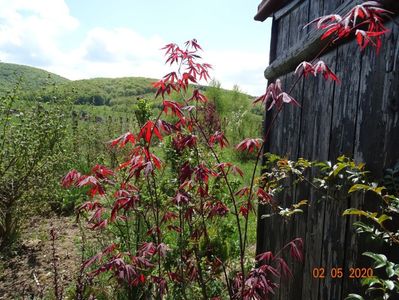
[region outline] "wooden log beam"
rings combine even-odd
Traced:
[[[258,6],[258,12],[255,16],[254,19],[257,21],[262,21],[266,20],[269,16],[282,7],[286,2],[287,1],[277,0],[263,0]]]
[[[299,42],[279,55],[266,69],[264,73],[265,78],[269,80],[271,79],[275,79],[283,75],[291,72],[303,61],[308,61],[314,59],[322,50],[327,45],[328,41],[326,40],[320,40],[324,32],[316,29],[306,34]],[[354,5],[361,4],[363,0],[354,0],[352,1],[348,1],[344,3],[333,12],[335,14],[345,15]],[[386,8],[393,10],[396,14],[398,11],[399,1],[395,0],[386,0],[382,1]],[[333,47],[325,50],[325,52],[330,51]]]

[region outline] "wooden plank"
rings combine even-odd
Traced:
[[[326,158],[328,154],[330,123],[322,117],[331,111],[334,84],[324,82],[322,78],[306,78],[304,85],[304,103],[302,115],[301,137],[300,138],[299,156],[308,159],[319,159]],[[321,257],[325,203],[319,200],[318,194],[313,190],[308,187],[303,187],[298,192],[301,198],[308,199],[310,203],[306,216],[304,255],[305,255],[305,261],[303,266],[302,289],[302,299],[318,299],[318,295],[320,286],[320,280],[314,279],[312,275],[313,268],[321,267],[320,263]],[[323,8],[321,1],[311,1],[309,9],[309,16],[308,21],[313,19],[322,13]],[[323,58],[331,62],[333,58]],[[312,171],[311,176],[316,175]]]
[[[383,118],[386,128],[383,137],[384,139],[382,165],[386,167],[392,167],[399,159],[398,148],[399,150],[399,72],[399,27],[392,23],[392,35],[388,45],[388,49],[385,56],[387,57],[386,74],[384,85],[384,93],[382,99],[382,108]],[[399,16],[395,20],[397,24],[399,21]]]
[[[321,15],[326,15],[330,14],[339,8],[339,6],[344,2],[341,0],[323,0],[323,14]]]
[[[261,219],[261,215],[271,213],[270,207],[259,206],[258,221],[258,240],[261,244],[261,246],[257,245],[257,253],[268,251],[276,252],[280,250],[284,242],[283,236],[283,232],[282,228],[284,221],[277,216],[271,218]],[[278,133],[284,130],[283,117],[284,117],[282,113],[278,116],[278,120],[272,130],[269,139],[270,143],[267,149],[268,152],[277,153],[280,148],[285,144],[284,138]],[[275,108],[266,115],[266,118],[270,120],[274,118]],[[278,289],[276,296],[272,299],[280,299],[280,291]],[[287,76],[285,76],[280,79],[285,83],[287,79]],[[284,196],[278,199],[284,202]]]
[[[279,19],[287,14],[292,12],[293,10],[297,8],[297,6],[303,2],[305,0],[294,0],[279,10],[274,13],[273,16],[275,20]]]
[[[301,132],[299,152],[299,156],[312,160],[326,160],[328,157],[329,147],[330,119],[326,119],[326,115],[331,115],[334,91],[334,83],[328,82],[321,78],[314,78],[308,77],[304,83],[304,103],[303,107]],[[319,200],[321,196],[308,186],[304,185],[299,191],[297,196],[301,199],[308,199],[310,204],[308,208],[306,216],[305,239],[305,260],[303,268],[303,280],[302,299],[318,299],[320,280],[314,279],[312,275],[313,268],[321,267],[321,255],[323,236],[323,230],[325,206],[325,202]],[[333,63],[336,56],[331,53],[322,58],[328,63]],[[316,175],[314,171],[310,175],[312,176]]]
[[[287,49],[289,45],[289,16],[286,16],[276,21],[277,25],[277,31],[278,33],[276,37],[276,52],[278,55],[275,60],[279,59],[279,54],[286,50]],[[277,77],[269,77],[271,78],[266,78],[269,80],[273,78],[274,79],[279,78]]]
[[[289,105],[284,108],[283,119],[277,120],[283,124],[286,133],[284,134],[285,152],[277,152],[280,153],[284,153],[291,160],[296,160],[298,153],[301,117],[302,112],[300,107]],[[284,288],[279,290],[281,300],[290,299],[300,293],[302,286],[302,265],[293,261],[289,255],[286,255],[287,262],[291,268],[295,277],[296,281],[282,279],[281,284]],[[282,245],[287,244],[295,238],[304,236],[304,229],[299,236],[296,230],[302,227],[305,227],[297,224],[305,225],[303,217],[299,216],[296,218],[282,222],[282,226],[280,230],[282,231]],[[290,207],[293,203],[298,201],[295,189],[288,189],[282,196],[281,207]],[[300,103],[303,101],[303,82],[299,82],[290,94]],[[286,81],[286,90],[290,89],[296,80],[296,75],[291,73]],[[292,180],[287,180],[287,184],[291,187],[293,183]]]
[[[338,156],[343,154],[350,157],[353,157],[354,139],[356,128],[356,117],[358,109],[360,73],[362,72],[361,65],[362,56],[356,43],[352,43],[344,45],[338,49],[338,60],[336,73],[340,77],[342,84],[337,85],[334,100],[332,118],[332,127],[330,143],[329,159],[334,162]],[[349,207],[349,200],[329,200],[326,209],[326,214],[324,226],[325,230],[323,239],[322,266],[329,270],[333,268],[343,268],[345,271],[345,277],[341,279],[331,279],[324,285],[319,294],[321,299],[340,299],[342,294],[342,287],[345,281],[349,281],[347,272],[344,267],[346,259],[347,247],[348,246],[346,236],[349,229],[348,225],[344,217],[342,217],[342,212]],[[351,249],[352,252],[356,252],[356,249]]]
[[[339,48],[339,62],[337,66],[337,75],[340,77],[342,84],[337,86],[337,90],[334,105],[332,119],[334,120],[332,130],[330,146],[330,159],[334,160],[339,156],[343,154],[352,157],[353,153],[353,141],[355,134],[355,119],[357,112],[358,90],[359,78],[361,70],[361,54],[358,47],[355,43],[352,43]]]
[[[261,218],[262,215],[269,214],[270,210],[268,206],[258,205],[257,226],[257,235],[256,250],[256,254],[259,254],[271,248],[270,240],[268,234],[270,223],[265,222],[268,221]],[[272,36],[270,48],[270,55],[269,60],[270,62],[274,61],[277,55],[277,45],[278,21],[274,20],[272,24]],[[265,106],[265,111],[263,123],[263,132],[266,133],[270,126],[270,122],[273,116],[271,111],[267,111]],[[264,153],[270,152],[270,139],[266,143],[264,150]],[[265,165],[265,156],[262,156],[262,166]]]
[[[280,231],[279,227],[280,225],[276,223],[269,219],[259,220],[262,227],[262,233],[260,239],[262,239],[262,243],[267,247],[265,248],[261,248],[262,252],[271,250],[272,251],[279,247],[281,242],[279,236],[271,233],[274,233]],[[273,147],[268,147],[268,151],[275,152],[281,145],[282,141],[277,133],[280,130],[276,128],[280,124],[275,124],[277,125],[271,133],[268,140],[268,145],[273,145]],[[275,44],[274,50],[276,55],[278,53],[288,45],[289,37],[288,33],[283,35],[274,36]],[[287,30],[289,26],[289,17],[273,21],[273,25],[276,29],[275,33],[280,32],[283,30]],[[274,110],[267,112],[266,119],[272,120],[274,116]],[[260,206],[260,211],[264,214],[270,213],[269,209],[264,207]],[[284,83],[285,77],[281,78]],[[273,81],[269,80],[269,84]]]
[[[399,157],[393,151],[399,142],[399,132],[395,129],[398,125],[398,78],[398,57],[399,55],[398,26],[394,26],[392,22],[388,25],[392,32],[384,39],[383,46],[383,52],[376,56],[375,49],[370,49],[365,54],[363,62],[363,71],[364,81],[361,87],[361,92],[364,97],[359,110],[358,123],[356,135],[355,159],[359,161],[367,161],[367,168],[371,170],[376,177],[381,177],[383,168],[388,166],[394,164]]]
[[[296,44],[300,41],[305,32],[302,28],[308,23],[309,7],[309,0],[305,0],[307,1],[301,1],[300,5],[297,5],[295,9],[290,14],[290,37],[288,46],[291,47]]]
[[[395,65],[399,58],[399,28],[391,23],[387,25],[392,30],[389,36],[385,39],[383,52],[377,56],[374,49],[370,48],[363,55],[361,81],[359,93],[361,100],[358,111],[354,155],[355,161],[367,162],[367,169],[371,171],[374,178],[381,178],[384,169],[394,164],[399,158],[397,150],[399,146],[399,116],[398,109],[392,109],[392,101],[398,101],[399,93],[399,72]],[[370,267],[370,260],[363,257],[361,253],[365,251],[373,251],[377,253],[387,253],[387,249],[380,248],[375,245],[366,244],[364,240],[354,233],[353,224],[357,219],[352,217],[347,219],[349,228],[352,234],[347,234],[347,245],[357,245],[358,251],[348,253],[345,264],[346,269],[353,266]],[[352,197],[350,207],[360,207],[369,211],[376,211],[379,203],[370,194],[366,198],[358,197]],[[344,283],[343,291],[345,295],[356,290],[356,285]],[[395,261],[399,259],[398,251],[390,253],[390,257]]]

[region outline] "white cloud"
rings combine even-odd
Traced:
[[[148,38],[141,36],[134,31],[126,28],[107,29],[101,28],[94,28],[88,32],[84,40],[77,48],[72,51],[63,53],[48,69],[53,72],[63,75],[71,79],[79,79],[97,77],[109,77],[138,76],[158,78],[167,71],[164,65],[161,51],[159,50],[165,43],[161,38],[156,36]]]
[[[210,51],[208,56],[210,62],[214,68],[214,74],[215,78],[221,81],[223,87],[231,89],[236,83],[242,91],[253,95],[257,95],[263,92],[266,81],[264,78],[263,73],[268,61],[268,54],[265,50],[264,53],[228,50],[221,50],[217,51]]]
[[[79,21],[71,15],[67,6],[63,0],[0,0],[0,60],[10,62],[25,64],[40,67],[71,79],[78,79],[96,77],[140,76],[158,78],[169,71],[168,67],[164,65],[164,58],[160,49],[166,42],[160,36],[145,37],[128,28],[93,28],[89,30],[80,44],[66,51],[62,49],[60,40],[67,34],[75,33],[79,28]],[[222,50],[205,49],[204,60],[212,64],[214,68],[211,72],[211,76],[219,80],[224,88],[232,88],[234,84],[238,84],[243,91],[255,95],[262,92],[265,81],[263,77],[263,71],[266,65],[268,55],[266,51],[255,52],[235,51],[230,49]]]
[[[92,59],[91,55],[96,55],[103,51],[105,55],[115,59],[132,59],[134,60],[140,57],[147,58],[155,58],[159,56],[159,49],[164,43],[161,38],[155,37],[145,38],[133,31],[125,28],[117,28],[112,30],[108,30],[101,28],[95,28],[90,31],[84,43],[84,48],[88,51],[87,55],[87,59]],[[94,53],[90,51],[94,49]]]
[[[3,53],[1,59],[7,61],[11,61],[31,64],[39,66],[43,66],[52,61],[53,57],[59,55],[60,50],[57,46],[57,39],[65,32],[76,29],[79,24],[78,20],[70,16],[68,6],[61,0],[0,0],[0,39],[0,48]]]

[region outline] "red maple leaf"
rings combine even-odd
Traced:
[[[198,89],[195,89],[193,92],[192,97],[191,97],[187,100],[190,101],[195,100],[200,102],[205,103],[208,101],[207,97],[201,93]]]
[[[133,146],[135,143],[135,139],[134,135],[130,132],[128,132],[115,139],[110,141],[111,146],[115,146],[119,144],[120,147],[124,147],[129,141]]]
[[[297,66],[297,67],[295,71],[296,75],[297,74],[301,71],[302,71],[304,76],[306,76],[310,74],[313,75],[315,74],[315,71],[313,65],[311,63],[304,61]]]
[[[224,133],[220,131],[216,131],[215,133],[210,136],[209,140],[209,144],[212,146],[216,143],[218,143],[219,144],[221,148],[227,147],[229,144],[227,139]]]
[[[188,47],[192,47],[195,51],[202,50],[201,46],[199,45],[197,40],[195,39],[191,39],[193,40],[189,40],[185,42],[185,45],[188,49]]]
[[[161,224],[178,218],[178,216],[175,212],[169,211],[165,213],[161,220]]]
[[[246,151],[250,153],[254,151],[256,149],[260,149],[261,145],[262,147],[263,140],[258,138],[256,139],[247,138],[242,141],[236,146],[236,149],[243,152],[244,151]]]
[[[266,192],[263,188],[259,187],[257,193],[257,194],[259,201],[260,204],[270,204],[272,202],[273,198],[270,194]]]
[[[236,166],[231,163],[225,163],[223,162],[216,165],[216,168],[224,171],[226,175],[229,174],[230,170],[235,174],[241,176],[242,178],[244,174],[243,172],[240,168]],[[218,176],[219,177],[223,175],[222,171]]]
[[[179,119],[183,117],[183,113],[181,109],[181,105],[178,103],[174,101],[164,100],[163,103],[163,110],[167,115],[168,110],[171,110],[172,114],[178,117]]]
[[[63,178],[61,182],[62,186],[67,188],[73,185],[78,181],[81,176],[81,175],[77,170],[73,169],[67,173]]]
[[[327,81],[327,79],[332,79],[333,81],[340,82],[340,81],[336,74],[329,68],[325,62],[321,60],[314,64],[314,74],[321,73]]]
[[[162,140],[162,136],[158,128],[154,123],[153,121],[149,120],[148,120],[142,127],[138,136],[139,139],[144,138],[144,140],[148,143],[150,142],[153,135],[154,133],[158,138],[160,140]]]
[[[276,258],[276,260],[279,266],[280,271],[286,279],[287,278],[292,278],[293,276],[292,272],[285,260],[281,258]]]
[[[210,211],[208,217],[209,218],[213,218],[211,217],[218,216],[222,217],[224,216],[229,212],[229,208],[222,202],[220,201],[216,201],[218,202],[209,205],[210,207]]]
[[[174,51],[177,46],[176,44],[172,43],[166,45],[162,48],[160,49],[162,50],[166,50],[165,52],[165,56],[166,55]]]
[[[269,106],[268,110],[270,110],[275,102],[276,102],[278,97],[282,92],[282,88],[280,79],[278,79],[273,83],[269,84],[266,90],[265,94],[262,95],[255,99],[254,104],[260,102],[263,104],[267,104],[268,102],[272,102],[272,105]]]
[[[147,256],[153,256],[156,252],[156,247],[154,243],[152,242],[144,242],[141,246],[138,251],[139,255],[144,257]]]
[[[301,262],[303,261],[303,240],[300,238],[296,238],[288,244],[290,247],[290,251],[291,257]]]
[[[92,168],[92,172],[96,177],[97,178],[102,179],[110,177],[115,175],[114,171],[104,166],[97,164]]]
[[[272,252],[268,251],[269,252],[265,252],[260,254],[256,256],[256,260],[259,262],[265,261],[264,262],[268,263],[273,260],[274,260],[274,257]]]

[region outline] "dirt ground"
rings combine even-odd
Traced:
[[[54,279],[52,261],[52,243],[50,233],[52,227],[56,230],[57,238],[55,242],[56,252],[56,257],[62,286],[64,290],[64,295],[67,295],[67,290],[73,287],[71,283],[77,275],[79,266],[80,259],[78,246],[80,238],[80,233],[79,228],[75,222],[74,217],[59,217],[43,218],[35,217],[23,226],[19,243],[8,257],[0,256],[0,300],[29,299],[53,299],[53,281]]]

